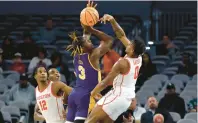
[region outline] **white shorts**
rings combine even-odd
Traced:
[[[125,97],[121,96],[117,96],[112,93],[112,91],[109,92],[98,101],[97,104],[98,105],[102,106],[102,108],[113,121],[115,121],[119,116],[120,115],[128,109],[132,101],[132,99],[128,99]]]
[[[46,120],[46,123],[65,123],[67,121],[53,121],[49,122],[51,121],[47,122]]]

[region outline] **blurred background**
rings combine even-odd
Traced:
[[[197,21],[197,1],[122,1],[97,1],[97,9],[101,17],[106,13],[114,16],[126,33],[128,38],[132,40],[136,36],[140,36],[145,42],[147,51],[143,57],[143,64],[140,70],[139,77],[137,81],[136,88],[137,106],[148,109],[147,100],[148,96],[154,96],[159,102],[159,106],[168,110],[173,118],[175,122],[184,122],[193,123],[198,121],[194,118],[197,114],[191,112],[197,112]],[[34,88],[38,85],[33,77],[34,73],[34,69],[38,66],[43,66],[47,68],[57,68],[61,74],[61,80],[72,87],[75,85],[75,77],[73,73],[74,69],[72,59],[70,52],[65,51],[65,47],[70,44],[70,40],[68,33],[75,30],[82,32],[82,30],[79,18],[81,10],[87,5],[86,1],[49,1],[44,2],[40,1],[35,2],[23,1],[25,2],[4,1],[0,1],[0,92],[0,105],[1,113],[0,118],[4,119],[0,123],[17,123],[15,122],[29,123],[33,123],[33,114],[35,102]],[[120,41],[115,39],[113,47],[101,60],[101,69],[103,78],[109,73],[114,63],[121,57],[125,55],[124,48]],[[114,37],[115,36],[110,24],[103,25],[99,23],[94,27]],[[93,36],[91,38],[93,45],[98,46],[99,40]],[[182,101],[169,101],[178,97],[183,100],[184,104],[181,104]],[[173,90],[175,97],[170,96],[169,91]],[[164,105],[164,100],[167,101]]]

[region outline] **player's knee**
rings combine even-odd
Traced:
[[[74,123],[85,123],[85,120],[81,120],[83,119],[79,120],[75,120]]]

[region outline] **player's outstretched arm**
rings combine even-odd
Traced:
[[[92,27],[86,26],[83,25],[83,26],[86,31],[87,32],[88,32],[96,36],[101,42],[100,45],[94,50],[98,50],[96,51],[99,52],[99,57],[103,56],[106,52],[108,52],[112,45],[113,39],[112,37],[103,32],[96,29]]]
[[[39,108],[37,104],[35,105],[34,114],[34,120],[37,121],[44,121],[45,119],[42,115]]]
[[[91,93],[91,94],[93,97],[98,93],[99,93],[108,86],[109,82],[112,82],[116,76],[120,74],[124,74],[128,72],[129,66],[130,66],[127,60],[125,59],[121,59],[120,61],[115,64],[111,70],[111,71],[104,80],[103,80],[98,84],[97,85],[93,90]]]
[[[71,92],[73,88],[70,87],[63,83],[64,82],[59,81],[58,82],[54,82],[52,88],[53,93],[52,91],[52,93],[56,95],[59,90],[60,90],[64,91],[66,95],[69,95]]]
[[[117,38],[120,40],[121,40],[121,41],[126,48],[127,46],[130,42],[128,38],[127,38],[125,33],[123,29],[121,27],[117,22],[114,17],[108,14],[106,14],[101,18],[101,22],[107,23],[105,22],[108,21],[110,22],[115,33]]]

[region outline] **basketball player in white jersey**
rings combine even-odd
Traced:
[[[56,82],[48,81],[47,77],[47,73],[45,68],[43,67],[39,67],[36,71],[35,78],[38,84],[37,88],[36,89],[36,96],[37,104],[40,110],[42,115],[47,123],[63,123],[65,122],[65,118],[63,114],[64,109],[63,105],[62,96],[58,93],[61,91],[68,95],[69,95],[72,89],[70,87],[59,81]]]
[[[88,117],[85,123],[96,123],[100,122],[105,123],[112,123],[117,119],[119,115],[126,111],[130,106],[132,102],[132,99],[135,98],[135,86],[139,71],[140,68],[142,63],[142,59],[141,55],[144,53],[145,49],[145,45],[143,41],[139,39],[138,38],[132,41],[129,41],[125,35],[125,33],[123,30],[111,15],[105,14],[101,20],[105,23],[108,21],[110,22],[117,37],[123,43],[126,48],[125,53],[126,51],[126,56],[115,63],[111,71],[104,80],[95,87],[91,93],[92,96],[96,95],[96,94],[101,92],[108,84],[109,82],[113,81],[113,89],[98,101],[96,106]]]
[[[60,74],[58,70],[54,68],[50,68],[52,69],[49,69],[48,74],[48,79],[51,81],[55,82],[60,81],[61,77],[60,79]],[[34,120],[39,121],[44,121],[45,120],[44,117],[43,117],[41,112],[37,104],[35,106],[34,116]],[[61,96],[62,96],[63,100],[63,103],[66,104],[67,104],[67,99],[68,95],[67,95],[60,91],[59,93],[58,91],[58,95]],[[66,118],[66,111],[64,111],[62,112],[64,117]]]

